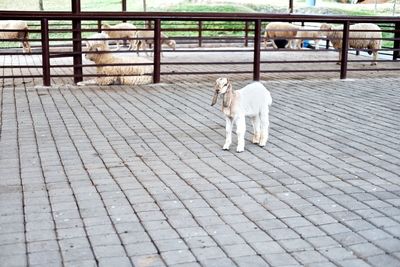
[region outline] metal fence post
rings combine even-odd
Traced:
[[[72,24],[73,46],[73,62],[74,68],[73,66],[74,78],[74,83],[77,83],[83,80],[82,61],[82,54],[81,33],[81,22],[80,18],[78,19],[72,19]],[[80,0],[74,0],[76,1],[72,1],[72,13],[77,14],[81,13],[81,7]]]
[[[343,26],[343,35],[342,46],[341,51],[338,52],[341,53],[341,62],[340,79],[346,79],[347,75],[348,54],[349,36],[349,25],[350,25],[349,21],[345,21]]]
[[[244,42],[244,46],[247,47],[248,47],[248,37],[249,23],[247,20],[245,23],[245,34],[244,38],[245,38]]]
[[[253,80],[258,81],[260,80],[260,64],[261,58],[260,60],[261,54],[261,49],[260,51],[261,41],[261,20],[255,20],[254,39],[254,51],[253,70]]]
[[[399,52],[400,46],[400,22],[396,22],[395,25],[395,30],[394,35],[395,41],[394,39],[393,49],[396,49],[393,52],[393,60],[395,60],[400,57],[400,50]]]
[[[199,20],[198,23],[198,46],[201,47],[202,47],[202,31],[203,27],[202,29],[203,24],[201,20]]]
[[[42,17],[41,22],[41,35],[42,55],[42,64],[43,84],[45,86],[49,86],[51,85],[50,72],[50,67],[49,46],[49,34],[48,19]]]
[[[154,65],[153,82],[155,83],[159,83],[160,81],[160,74],[161,54],[161,20],[159,19],[155,19],[154,22]]]

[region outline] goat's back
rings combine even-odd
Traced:
[[[236,91],[239,95],[239,97],[243,107],[246,109],[246,114],[257,114],[261,112],[261,110],[267,109],[272,103],[272,99],[270,93],[267,89],[262,83],[258,82],[254,82]]]

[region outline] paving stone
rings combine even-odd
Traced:
[[[166,265],[160,256],[161,255],[155,254],[148,254],[150,255],[136,256],[131,257],[131,259],[134,264],[134,266],[140,266],[138,267],[144,266],[155,267],[159,267],[166,266]]]
[[[103,266],[106,267],[111,266],[115,266],[128,267],[133,266],[129,258],[127,257],[108,257],[104,258],[100,258],[99,261],[99,266]]]
[[[282,266],[299,265],[299,262],[289,254],[287,253],[273,253],[275,254],[270,254],[262,255],[271,266]]]
[[[154,240],[155,244],[157,248],[160,252],[178,250],[183,250],[187,249],[187,246],[182,239],[164,239],[160,240]]]
[[[125,257],[126,255],[124,248],[120,245],[106,245],[102,246],[94,246],[93,248],[94,252],[98,258],[105,257]]]
[[[170,251],[162,252],[161,255],[162,259],[163,258],[167,265],[184,264],[185,264],[197,261],[196,260],[193,254],[188,250],[180,250],[176,251]]]
[[[206,247],[204,248],[195,248],[191,249],[191,251],[196,258],[196,259],[200,261],[203,260],[217,258],[222,258],[226,257],[226,254],[218,247]]]
[[[350,246],[349,247],[356,255],[360,257],[365,258],[376,255],[382,254],[386,253],[384,251],[380,249],[376,246],[370,243],[361,243],[363,244],[358,244]]]
[[[253,256],[247,256],[237,257],[233,259],[235,263],[239,266],[244,266],[242,267],[249,266],[259,266],[259,267],[263,266],[267,266],[267,264],[264,259],[260,256],[255,255]]]
[[[374,266],[396,266],[398,262],[398,259],[390,255],[384,254],[385,255],[380,255],[369,257],[366,259],[368,263],[369,263]]]
[[[299,251],[301,252],[296,252],[292,253],[292,257],[293,255],[301,264],[306,265],[313,263],[329,262],[328,261],[328,259],[327,259],[319,253],[316,251]]]
[[[222,247],[225,252],[227,253],[229,257],[237,257],[255,255],[256,253],[249,245],[245,244],[236,244],[234,245],[226,245]]]
[[[258,254],[274,254],[281,253],[285,252],[285,251],[281,245],[278,242],[272,241],[268,242],[260,242],[252,243],[252,247],[256,250]]]
[[[215,259],[210,259],[200,260],[201,264],[206,267],[227,267],[234,266],[235,264],[231,259],[227,258],[219,258]]]

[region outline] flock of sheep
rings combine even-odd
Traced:
[[[102,33],[97,33],[91,36],[85,41],[87,53],[85,57],[97,64],[97,73],[103,75],[93,80],[79,83],[79,85],[92,84],[106,85],[117,84],[128,84],[130,85],[151,83],[151,75],[153,71],[152,61],[146,58],[141,58],[137,56],[121,56],[110,53],[109,42],[112,41],[116,42],[116,50],[120,50],[120,43],[124,40],[128,40],[129,44],[128,50],[136,50],[138,56],[140,50],[145,51],[147,56],[147,48],[153,44],[154,32],[151,30],[140,30],[130,23],[121,23],[114,25],[102,24]],[[287,42],[287,47],[291,48],[300,49],[303,39],[315,40],[316,50],[320,40],[325,37],[330,40],[334,48],[340,50],[342,47],[342,27],[335,28],[331,25],[327,24],[322,24],[318,30],[311,28],[297,26],[293,24],[285,22],[270,22],[265,29],[265,46],[267,45],[267,41],[271,40],[273,47],[277,48],[275,42],[279,40]],[[373,60],[371,64],[375,65],[378,58],[378,52],[381,48],[382,34],[380,27],[371,23],[358,23],[350,26],[349,41],[349,47],[359,50],[364,49],[373,54]],[[23,51],[28,53],[32,51],[29,44],[29,31],[27,23],[23,21],[0,21],[0,39],[17,39],[22,41]],[[161,42],[174,50],[176,46],[176,42],[172,39],[168,38],[165,34],[161,33]],[[113,66],[103,66],[108,64],[113,64]],[[7,31],[1,31],[2,28]],[[339,52],[339,61],[341,56]]]
[[[334,48],[339,50],[342,49],[343,30],[343,26],[336,27],[336,28],[329,24],[323,23],[318,31],[313,28],[301,27],[285,22],[271,22],[266,26],[265,37],[265,46],[267,46],[267,41],[271,40],[272,44],[275,49],[278,48],[274,40],[288,40],[286,47],[300,49],[302,42],[306,39],[315,41],[315,48],[318,49],[319,41],[325,36],[332,44]],[[349,47],[355,49],[366,49],[368,52],[373,54],[373,60],[371,64],[375,65],[378,58],[378,52],[381,48],[382,36],[381,28],[375,24],[371,23],[359,23],[350,25],[349,38]],[[339,51],[339,62],[341,59],[341,54]]]

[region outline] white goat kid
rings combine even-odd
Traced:
[[[226,140],[223,149],[228,151],[232,141],[232,128],[235,123],[237,128],[236,132],[238,137],[237,152],[243,152],[245,143],[244,138],[246,129],[245,116],[251,117],[254,131],[252,142],[262,147],[265,146],[268,139],[269,131],[269,108],[273,102],[269,91],[259,82],[254,82],[239,90],[234,91],[230,82],[227,78],[217,78],[215,86],[215,91],[211,105],[213,106],[217,101],[219,95],[223,96],[222,110],[226,117]]]

